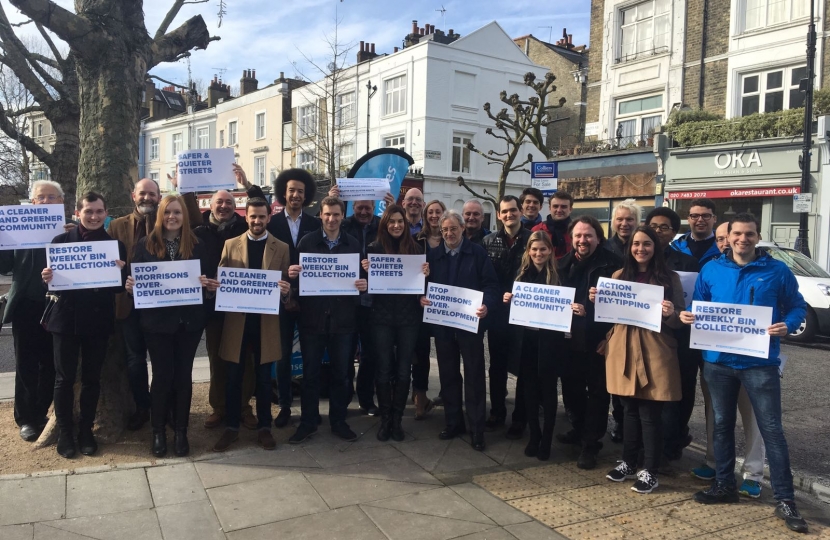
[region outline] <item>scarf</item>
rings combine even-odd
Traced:
[[[239,219],[239,215],[235,212],[231,215],[231,218],[224,222],[222,222],[216,219],[212,212],[209,215],[209,222],[213,225],[217,227],[218,232],[223,232],[231,228],[236,224]]]
[[[536,218],[532,221],[527,218],[523,215],[521,217],[521,222],[524,228],[529,229],[537,225],[542,222],[541,214],[537,214]]]
[[[78,226],[78,231],[81,237],[84,242],[110,240],[111,238],[106,232],[103,226],[99,228],[94,230],[90,230],[86,229],[83,225],[79,223]]]
[[[149,235],[154,226],[155,220],[155,212],[148,214],[142,214],[136,207],[133,212],[133,215],[135,219],[134,238],[134,242],[137,243],[142,238]]]
[[[556,248],[566,246],[566,242],[565,237],[571,220],[570,217],[562,220],[553,220],[551,216],[549,215],[546,220],[546,226],[551,237],[552,245]]]

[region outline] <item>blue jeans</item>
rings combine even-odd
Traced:
[[[321,364],[324,353],[327,349],[330,361],[330,377],[329,418],[332,427],[345,423],[349,394],[348,364],[351,360],[353,333],[336,334],[330,333],[312,333],[304,330],[300,335],[301,347],[303,355],[303,376],[301,388],[301,424],[310,429],[316,429],[319,409]]]
[[[140,326],[138,310],[132,308],[127,318],[120,321],[122,333],[124,339],[128,381],[134,400],[137,409],[150,410],[151,404],[147,363],[147,349],[143,332]]]
[[[787,443],[783,434],[779,370],[777,366],[760,366],[740,370],[704,361],[703,374],[709,389],[714,416],[713,442],[716,465],[716,477],[718,481],[732,485],[736,484],[734,472],[735,466],[735,426],[739,388],[743,385],[751,402],[764,443],[769,464],[773,493],[776,500],[794,500],[793,480]]]

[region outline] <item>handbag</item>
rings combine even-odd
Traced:
[[[56,294],[51,292],[46,294],[46,303],[44,311],[40,321],[41,326],[46,330],[50,320],[53,311],[55,306],[59,300],[60,296]]]

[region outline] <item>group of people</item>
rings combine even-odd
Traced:
[[[166,426],[173,426],[175,455],[187,455],[193,359],[204,330],[211,371],[207,428],[226,427],[212,449],[225,452],[239,437],[240,424],[257,431],[257,442],[267,450],[277,446],[271,432],[272,366],[275,370],[279,411],[272,425],[284,429],[292,420],[291,362],[294,331],[298,331],[302,356],[301,417],[289,444],[301,443],[318,431],[324,355],[328,355],[329,424],[333,434],[349,442],[357,439],[347,422],[347,408],[356,392],[361,413],[380,416],[377,439],[403,441],[402,417],[411,391],[417,421],[442,402],[445,426],[437,436],[446,441],[469,431],[472,448],[485,450],[485,435],[507,424],[508,372],[516,374],[515,404],[505,437],[520,440],[528,430],[526,456],[550,459],[558,402],[557,381],[570,425],[556,439],[579,447],[578,468],[593,469],[613,412],[612,440],[622,442],[621,462],[606,475],[610,481],[634,480],[632,490],[647,494],[657,487],[661,461],[677,459],[691,440],[688,429],[700,369],[708,429],[707,463],[692,473],[713,483],[694,497],[705,504],[738,502],[738,494],[759,497],[765,449],[779,516],[795,531],[808,530],[795,505],[788,451],[781,423],[779,339],[799,326],[807,309],[791,271],[757,248],[759,223],[752,214],[738,214],[715,230],[716,205],[708,198],[691,201],[688,233],[674,241],[682,225],[677,212],[657,207],[647,215],[630,199],[613,209],[610,239],[597,219],[588,215],[572,216],[574,198],[561,190],[549,197],[549,216],[542,220],[543,194],[534,188],[498,200],[498,231],[486,231],[482,203],[471,199],[458,213],[437,200],[426,202],[420,189],[408,189],[399,205],[388,194],[381,217],[375,214],[375,201],[355,201],[350,217],[335,185],[319,205],[319,218],[304,210],[314,199],[317,184],[305,170],[289,169],[276,178],[275,197],[285,210],[273,215],[260,188],[249,183],[240,167],[233,172],[248,194],[244,219],[236,213],[233,195],[224,189],[213,194],[209,209],[200,214],[193,194],[162,196],[155,181],[143,179],[133,189],[134,213],[114,220],[105,232],[106,202],[94,192],[78,199],[78,224],[53,242],[118,240],[124,287],[60,292],[44,326],[45,288],[52,276],[42,249],[0,252],[0,270],[13,269],[14,281],[4,319],[12,322],[17,360],[15,418],[25,441],[37,439],[53,397],[59,429],[58,453],[66,458],[98,450],[92,430],[109,334],[116,329],[123,335],[135,408],[127,427],[136,430],[151,421],[153,455],[167,454]],[[427,295],[367,295],[368,255],[425,255],[425,282],[482,291],[478,332],[422,323]],[[689,348],[689,327],[695,322],[677,272],[699,272],[692,299],[773,307],[769,358]],[[204,305],[134,309],[129,262],[199,260]],[[661,331],[595,321],[596,287],[600,277],[663,287]],[[279,288],[280,315],[220,312],[214,307],[218,268],[282,270]],[[567,333],[508,324],[514,282],[574,288],[572,331]],[[359,254],[361,273],[354,283],[357,295],[300,296],[300,254]],[[736,410],[740,408],[748,441],[744,481],[739,488],[734,476]],[[32,204],[62,203],[60,185],[41,180],[32,187]],[[440,389],[435,400],[427,399],[432,341],[437,355]],[[79,353],[81,357],[80,415],[75,429],[72,394]],[[489,413],[486,401],[485,333],[489,356]],[[149,386],[146,364],[148,352],[154,378]],[[249,403],[256,397],[256,416]]]

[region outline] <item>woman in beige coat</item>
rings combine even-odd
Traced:
[[[636,229],[626,247],[624,267],[612,275],[613,279],[662,286],[665,290],[662,305],[662,326],[660,332],[623,324],[615,324],[598,351],[606,355],[606,381],[608,393],[620,396],[624,408],[624,426],[623,459],[617,467],[608,473],[607,479],[617,482],[637,478],[631,490],[640,493],[649,493],[658,486],[657,471],[663,446],[661,417],[664,402],[680,400],[681,396],[679,365],[677,354],[677,343],[672,330],[682,326],[677,315],[685,306],[681,283],[677,274],[667,269],[658,237],[650,228],[641,226]],[[638,473],[636,469],[640,448],[644,449],[644,468]],[[596,288],[591,288],[589,297],[592,302],[596,296]]]

